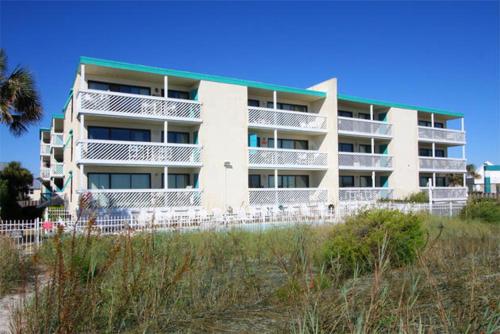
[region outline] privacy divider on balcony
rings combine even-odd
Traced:
[[[465,187],[431,187],[432,195],[432,201],[440,201],[461,200],[466,200],[468,195],[468,189]],[[428,194],[430,188],[421,188],[421,192],[422,191]]]
[[[327,127],[327,118],[314,113],[298,112],[266,108],[252,107],[248,108],[249,115],[248,121],[250,126],[272,128],[293,129],[305,131],[320,131],[325,132]]]
[[[50,144],[44,143],[43,142],[40,146],[40,154],[43,155],[50,155],[50,151],[51,147]]]
[[[169,98],[167,99],[158,97],[121,93],[87,90],[89,91],[80,91],[78,96],[79,112],[86,113],[119,115],[132,117],[145,118],[172,119],[179,119],[195,121],[200,121],[201,107],[200,102],[196,101]]]
[[[51,169],[47,167],[41,167],[40,170],[40,177],[45,180],[51,179],[50,178]]]
[[[201,145],[186,144],[162,143],[126,141],[95,140],[82,140],[77,143],[77,163],[125,163],[143,165],[167,165],[190,166],[201,166]]]
[[[148,208],[189,207],[196,207],[201,205],[201,191],[198,189],[105,189],[93,190],[85,190],[90,195],[86,195],[87,199],[93,207],[105,209],[117,208],[132,209]]]
[[[63,164],[64,163],[52,163],[51,166],[51,176],[55,176],[60,177],[64,175]]]
[[[392,198],[393,194],[393,190],[389,188],[385,188],[373,187],[374,188],[366,187],[360,187],[354,188],[339,188],[339,197],[340,201],[375,201],[379,199],[388,199]]]
[[[62,133],[51,133],[51,146],[56,147],[60,147],[64,146],[63,135]]]
[[[257,189],[253,188],[249,190],[249,202],[251,206],[268,205],[291,205],[300,204],[309,205],[314,204],[327,203],[328,199],[328,190],[315,188],[281,188],[277,189],[273,188],[261,188]]]
[[[433,141],[437,141],[457,143],[465,143],[465,132],[460,130],[447,129],[427,127],[423,126],[419,126],[418,130],[419,138],[420,140]]]
[[[320,152],[312,150],[275,149],[271,148],[255,148],[251,147],[248,152],[249,166],[251,168],[272,168],[276,167],[285,168],[301,168],[320,169],[328,167],[328,157],[327,153]]]
[[[352,135],[371,136],[386,137],[388,138],[392,136],[392,128],[391,124],[384,122],[367,120],[363,119],[359,119],[347,117],[338,117],[338,129],[339,133],[354,134]]]
[[[420,171],[431,171],[466,172],[466,160],[462,159],[443,158],[431,157],[420,157],[419,160]]]
[[[379,154],[374,154],[351,152],[339,152],[339,168],[348,169],[358,170],[385,169],[389,170],[392,169],[392,157],[387,155]]]

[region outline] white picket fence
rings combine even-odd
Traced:
[[[206,230],[219,231],[231,228],[240,228],[252,230],[261,230],[273,227],[284,227],[296,224],[333,224],[343,222],[347,216],[351,216],[368,209],[395,209],[405,213],[414,212],[428,212],[434,215],[451,217],[458,214],[466,203],[462,202],[436,203],[432,204],[425,203],[364,202],[363,202],[353,202],[341,205],[333,210],[325,206],[301,206],[284,208],[268,207],[241,209],[231,212],[196,210],[189,210],[185,212],[170,212],[142,213],[135,216],[115,216],[81,217],[77,220],[63,214],[57,218],[52,215],[53,220],[47,219],[0,221],[0,237],[7,237],[30,253],[43,242],[57,233],[59,228],[65,233],[70,233],[74,231],[78,234],[86,233],[90,227],[92,233],[103,235],[110,235],[128,232],[179,231]]]

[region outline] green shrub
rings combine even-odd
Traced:
[[[386,198],[382,198],[377,201],[381,202],[386,202],[411,203],[428,203],[429,199],[427,193],[423,192],[419,191],[421,192],[416,192],[409,195],[403,198],[399,199]]]
[[[499,203],[492,199],[475,199],[469,201],[466,206],[462,209],[461,214],[461,218],[474,219],[479,219],[491,223],[500,223],[500,203]]]
[[[422,227],[423,218],[415,214],[405,214],[395,210],[370,210],[348,219],[345,224],[337,226],[333,231],[330,238],[325,242],[323,250],[323,260],[326,266],[337,270],[341,276],[351,275],[355,271],[361,273],[370,272],[379,257],[379,253],[385,240],[385,258],[390,261],[391,266],[397,267],[414,262],[418,252],[423,246],[425,242],[424,231]]]
[[[22,255],[20,250],[16,246],[13,241],[8,238],[0,236],[0,296],[2,296],[15,288],[22,285],[31,275],[33,271],[33,265],[30,259]]]

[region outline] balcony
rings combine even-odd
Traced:
[[[201,145],[145,142],[125,141],[95,140],[82,140],[77,143],[77,163],[90,164],[108,164],[166,166],[184,166],[199,167],[202,165],[201,160]]]
[[[41,167],[40,170],[40,176],[42,180],[50,180],[51,169],[47,167]]]
[[[85,114],[90,114],[106,116],[116,116],[145,119],[168,120],[199,123],[201,122],[201,104],[197,101],[167,98],[130,94],[101,91],[87,90],[85,91],[80,91],[78,97],[79,112]]]
[[[467,200],[468,194],[468,189],[465,187],[431,187],[432,193],[432,201],[463,201]],[[429,188],[421,188],[421,191],[427,194],[429,193]]]
[[[436,128],[422,126],[418,126],[418,132],[419,140],[429,142],[438,142],[454,144],[465,144],[466,142],[465,135],[464,131],[450,129]]]
[[[351,152],[340,152],[338,156],[339,160],[339,168],[347,170],[392,170],[392,157],[387,155],[379,154],[374,154]]]
[[[134,209],[161,208],[168,208],[173,207],[178,208],[197,207],[201,205],[201,191],[198,189],[98,189],[94,189],[84,191],[89,194],[87,198],[94,207],[105,209],[121,208]]]
[[[419,157],[419,161],[420,171],[425,172],[449,172],[466,173],[466,160],[462,159],[443,158],[433,157]]]
[[[43,143],[41,143],[40,146],[40,155],[45,156],[49,156],[51,152],[50,153],[51,148],[51,144]]]
[[[386,122],[376,121],[346,117],[338,117],[338,134],[357,136],[366,137],[389,138],[393,137],[392,136],[392,125]]]
[[[314,113],[298,112],[288,111],[268,108],[248,107],[248,119],[249,127],[254,128],[276,129],[306,132],[318,132],[323,133],[327,132],[327,118]]]
[[[270,205],[292,205],[301,204],[310,205],[314,204],[327,203],[328,199],[328,190],[324,189],[312,188],[259,188],[257,189],[253,188],[249,190],[249,202],[251,206]]]
[[[375,201],[381,199],[391,199],[393,195],[393,191],[391,188],[367,187],[355,187],[351,188],[339,188],[339,201],[355,201],[357,202],[362,201]]]
[[[275,149],[271,148],[263,148],[251,147],[248,151],[249,168],[262,169],[272,168],[293,169],[324,169],[328,168],[328,157],[327,153],[320,152],[312,150]]]
[[[52,163],[51,165],[50,176],[53,177],[62,177],[64,176],[64,172],[63,163]]]
[[[51,133],[51,147],[63,147],[64,145],[63,134],[61,133]]]

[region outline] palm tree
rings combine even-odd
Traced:
[[[476,171],[476,166],[473,164],[467,164],[466,167],[467,175],[473,178],[474,179],[478,178],[480,176]]]
[[[28,125],[38,122],[42,117],[42,109],[39,95],[35,88],[35,83],[32,74],[28,69],[18,66],[9,74],[7,72],[7,57],[4,50],[0,48],[0,123],[4,124],[9,128],[10,132],[17,136],[23,134],[27,129]]]

